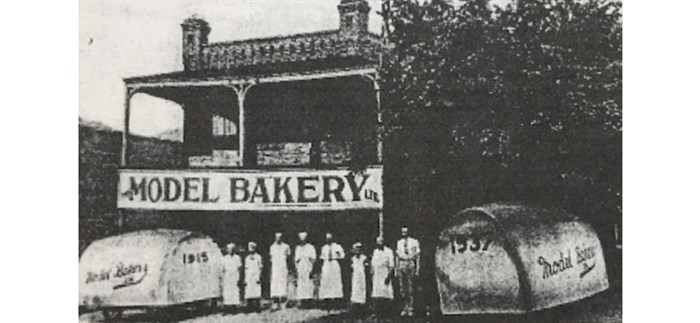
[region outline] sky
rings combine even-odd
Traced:
[[[79,10],[79,116],[84,119],[98,121],[118,130],[123,129],[124,85],[122,79],[128,77],[171,72],[182,70],[181,45],[181,22],[195,13],[206,19],[212,28],[208,41],[213,42],[282,35],[338,28],[339,21],[337,6],[340,0],[282,0],[172,1],[132,0],[128,1],[80,1]],[[131,101],[131,127],[133,134],[152,135],[182,126],[182,111],[179,105],[143,94],[136,94]],[[381,29],[381,22],[378,14],[370,14],[370,30],[379,33]],[[381,0],[369,0],[373,13],[379,11]],[[502,5],[510,0],[492,0],[493,4]]]

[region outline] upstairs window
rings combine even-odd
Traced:
[[[223,116],[214,114],[212,118],[212,135],[214,138],[229,137],[235,137],[237,134],[237,126],[235,122]]]

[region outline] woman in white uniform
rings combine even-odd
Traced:
[[[253,242],[249,242],[248,247],[249,254],[247,256],[245,260],[245,298],[249,311],[253,311],[260,312],[261,285],[260,280],[263,266],[261,257],[257,252],[257,245]]]
[[[223,303],[226,307],[228,312],[234,310],[236,307],[241,305],[241,297],[240,292],[242,264],[241,257],[236,252],[236,244],[232,243],[227,245],[226,254],[223,258],[223,266],[224,270],[222,280]]]

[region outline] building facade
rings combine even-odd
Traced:
[[[139,229],[136,219],[157,214],[154,226],[173,227],[203,232],[214,237],[219,243],[257,241],[264,248],[272,241],[274,232],[283,231],[288,242],[295,242],[298,231],[307,231],[312,242],[319,244],[325,232],[332,232],[344,246],[358,240],[369,243],[383,231],[383,182],[380,94],[378,75],[382,45],[381,37],[368,31],[369,6],[365,0],[341,0],[338,6],[340,25],[338,29],[294,35],[227,42],[209,43],[208,37],[212,29],[204,19],[196,17],[186,19],[181,25],[183,70],[170,73],[126,78],[125,118],[119,174],[117,205],[119,212],[118,226],[124,231]],[[177,167],[163,168],[135,164],[129,131],[132,96],[145,94],[175,102],[184,110],[182,156],[175,157]]]

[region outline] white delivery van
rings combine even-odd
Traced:
[[[102,310],[107,318],[121,315],[122,310],[138,308],[159,308],[182,304],[201,303],[213,306],[222,295],[221,284],[223,268],[221,251],[211,238],[204,235],[182,230],[157,229],[132,232],[97,240],[90,244],[79,259],[79,298],[80,306],[90,309]]]
[[[565,212],[524,206],[515,204],[492,204],[486,206],[470,208],[457,213],[441,233],[435,255],[436,275],[441,311],[445,314],[525,313],[544,309],[579,300],[603,291],[609,287],[601,243],[596,233],[590,225]]]

